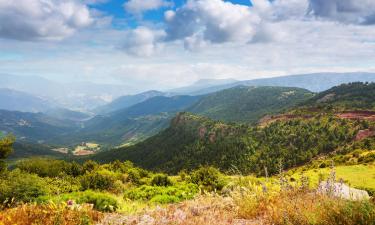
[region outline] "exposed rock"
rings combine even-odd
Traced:
[[[354,201],[361,200],[365,200],[370,198],[369,194],[366,191],[358,189],[352,188],[343,183],[333,183],[325,181],[320,183],[318,190],[319,193],[331,195],[332,196],[341,198],[349,200],[356,200]]]

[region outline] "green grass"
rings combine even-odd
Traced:
[[[355,188],[359,188],[369,190],[375,190],[375,164],[370,164],[366,165],[359,165],[343,166],[339,166],[335,167],[336,177],[338,180],[343,179],[345,183]],[[317,185],[319,181],[319,177],[327,178],[330,173],[330,168],[322,168],[318,169],[313,169],[304,171],[304,176],[308,176],[312,185]],[[302,173],[298,172],[291,176],[298,179]]]

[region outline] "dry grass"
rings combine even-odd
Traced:
[[[0,225],[57,225],[86,225],[93,224],[101,219],[103,215],[100,213],[91,209],[91,207],[87,206],[68,207],[64,204],[56,205],[55,204],[39,205],[25,204],[18,207],[10,209],[5,210],[0,212]]]
[[[149,224],[157,225],[161,224],[168,225],[240,225],[249,225],[262,224],[255,220],[238,219],[238,208],[235,204],[232,198],[213,195],[206,195],[195,198],[196,199],[177,204],[172,204],[162,208],[159,207],[151,211],[146,211],[134,216],[125,216],[117,214],[107,215],[100,225],[118,225],[122,224],[133,225],[151,225]]]
[[[306,190],[290,189],[292,190],[280,192],[277,196],[270,197],[266,193],[262,195],[257,194],[255,197],[252,193],[237,200],[239,208],[239,216],[248,219],[261,218],[262,224],[277,225],[330,225],[334,224],[349,225],[355,224],[370,225],[375,225],[375,204],[367,201],[362,201],[354,202],[336,198],[325,195],[321,195],[314,191]]]

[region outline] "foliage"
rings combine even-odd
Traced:
[[[151,181],[151,185],[156,186],[170,186],[172,185],[172,181],[171,180],[167,175],[163,174],[158,174],[154,176]]]
[[[42,197],[37,200],[40,202],[46,202],[51,201],[57,203],[72,201],[75,203],[80,204],[93,204],[94,208],[97,210],[105,212],[111,212],[116,211],[119,207],[119,203],[117,199],[112,195],[107,193],[103,193],[90,190],[86,190],[88,191],[80,192],[75,192],[67,194],[63,194],[55,197],[47,196]]]
[[[257,122],[260,118],[266,114],[271,114],[280,112],[295,105],[304,101],[313,96],[313,94],[307,90],[299,88],[279,87],[254,87],[240,86],[221,91],[205,96],[200,100],[186,110],[197,114],[207,116],[213,119],[226,121],[227,122],[249,122],[253,123]]]
[[[94,171],[92,172],[88,172],[82,176],[80,177],[82,189],[85,190],[91,189],[96,190],[109,190],[113,188],[114,183],[116,179],[113,174],[112,174],[108,171]]]
[[[375,109],[375,83],[371,83],[353,82],[355,83],[344,84],[334,87],[326,91],[320,93],[304,103],[303,102],[303,106],[310,107],[320,107],[328,109],[344,110],[351,109],[359,109],[370,110]]]
[[[149,201],[157,203],[170,203],[177,202],[188,199],[192,199],[198,192],[198,186],[194,184],[188,183],[189,184],[181,183],[176,185],[167,187],[155,186],[143,185],[137,188],[126,191],[124,195],[125,198],[133,200]]]
[[[4,159],[6,159],[13,150],[13,144],[15,140],[16,139],[12,136],[6,136],[5,138],[1,137],[0,142],[0,173],[6,169],[6,165]]]
[[[219,191],[225,186],[225,182],[223,178],[223,176],[216,168],[210,167],[201,167],[191,173],[191,182],[196,184],[201,188],[204,190],[209,191],[214,191],[218,190]]]
[[[27,159],[19,161],[16,165],[16,167],[25,172],[29,173],[33,173],[38,175],[42,177],[57,177],[61,175],[61,174],[65,174],[69,173],[70,167],[70,165],[64,161],[60,160],[49,159],[43,158],[30,158],[32,159]]]
[[[38,196],[46,195],[49,191],[47,182],[43,179],[34,174],[30,174],[24,173],[19,170],[14,170],[1,175],[0,184],[0,202],[29,202],[35,200]]]
[[[316,115],[308,119],[298,118],[276,121],[265,127],[255,127],[244,125],[226,124],[187,113],[180,113],[173,120],[169,128],[155,136],[143,142],[133,146],[100,153],[94,156],[95,159],[106,162],[114,159],[131,160],[137,165],[147,168],[175,174],[184,169],[190,170],[198,168],[203,165],[210,165],[226,172],[240,172],[244,174],[254,173],[264,176],[267,169],[269,176],[278,172],[278,166],[281,161],[285,169],[302,165],[308,162],[320,154],[328,154],[350,144],[359,130],[363,129],[363,124],[359,122],[340,119],[328,114]]]

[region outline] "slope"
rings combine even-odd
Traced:
[[[121,96],[110,103],[100,107],[94,110],[100,114],[105,114],[130,107],[137,104],[154,97],[159,96],[164,96],[167,94],[162,92],[156,91],[149,91],[134,95]]]
[[[34,96],[24,92],[8,89],[4,88],[0,88],[0,109],[13,111],[32,112],[41,112],[52,108],[55,106],[46,100],[38,97]]]
[[[252,87],[242,86],[229,89],[205,96],[192,106],[187,109],[187,111],[202,115],[218,120],[222,120],[228,122],[256,122],[263,116],[266,114],[278,113],[295,105],[304,101],[313,96],[314,94],[304,89],[284,87]]]

